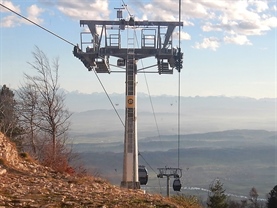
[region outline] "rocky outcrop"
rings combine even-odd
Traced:
[[[152,195],[146,194],[139,190],[129,190],[116,187],[101,179],[87,176],[85,177],[79,177],[71,175],[58,173],[47,167],[42,166],[34,162],[27,161],[19,156],[14,145],[8,141],[9,140],[2,135],[0,137],[0,207],[16,207],[47,208],[68,207],[76,208],[80,207],[84,208],[88,207],[103,207],[101,208],[115,207],[183,207],[173,202],[168,199],[158,195]]]
[[[1,158],[4,162],[5,161],[11,165],[14,166],[18,165],[19,158],[18,157],[18,153],[16,148],[14,144],[12,144],[0,131],[0,160]]]

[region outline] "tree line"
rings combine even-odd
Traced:
[[[15,93],[5,85],[3,85],[0,94],[0,130],[14,142],[20,152],[27,152],[42,164],[61,172],[68,171],[73,171],[69,164],[70,160],[73,158],[73,154],[67,143],[69,139],[67,133],[69,129],[71,113],[67,109],[65,105],[65,94],[61,91],[59,83],[59,62],[58,58],[54,59],[50,61],[43,51],[36,47],[33,53],[33,62],[29,62],[30,67],[35,71],[34,76],[24,73],[24,80],[19,89]]]
[[[248,199],[244,199],[240,201],[238,201],[230,200],[226,194],[225,193],[225,189],[223,188],[223,184],[219,179],[215,179],[209,188],[209,193],[207,201],[207,204],[206,204],[208,208],[277,208],[277,185],[268,193],[266,202],[262,202],[258,200],[258,192],[256,188],[254,187],[250,190]]]

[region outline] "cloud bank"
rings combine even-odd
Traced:
[[[277,27],[276,6],[276,1],[242,0],[223,1],[205,0],[183,0],[181,10],[181,18],[184,23],[181,34],[182,40],[190,40],[195,42],[192,47],[196,49],[207,49],[216,50],[222,44],[252,45],[251,36],[263,36]],[[87,19],[115,19],[109,15],[114,13],[114,7],[120,7],[117,2],[110,0],[84,0],[80,1],[76,0],[41,0],[33,1],[34,4],[30,5],[22,10],[20,3],[9,0],[0,0],[2,4],[21,14],[25,14],[30,19],[39,24],[43,23],[42,14],[48,12],[49,16],[51,12],[55,15],[64,15],[74,20]],[[179,8],[178,1],[174,0],[138,0],[138,1],[128,1],[128,11],[138,19],[162,21],[178,21]],[[0,7],[1,19],[1,27],[13,27],[28,23]],[[202,37],[202,40],[193,40],[193,31],[199,31],[199,37]]]

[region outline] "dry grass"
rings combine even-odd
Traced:
[[[173,196],[169,199],[172,201],[185,208],[201,208],[200,202],[198,198],[194,196],[178,195],[174,195],[176,196]]]
[[[31,156],[30,155],[30,154],[26,152],[23,152],[18,155],[24,160],[31,163],[36,163],[37,161]]]

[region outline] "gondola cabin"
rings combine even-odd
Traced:
[[[145,166],[141,165],[139,165],[139,170],[138,168],[139,175],[139,179],[140,185],[146,185],[148,181],[148,172]]]
[[[180,179],[179,178],[175,178],[173,182],[173,190],[176,191],[180,191],[182,186],[181,183]]]

